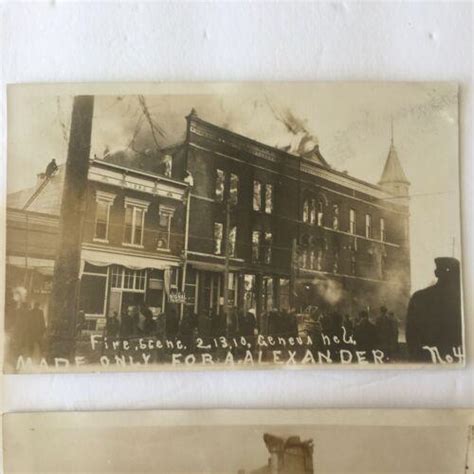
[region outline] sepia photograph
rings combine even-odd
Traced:
[[[7,174],[4,339],[4,371],[8,373],[215,368],[409,367],[413,366],[462,367],[465,362],[462,306],[459,168],[458,86],[454,83],[349,83],[259,83],[54,84],[44,85],[20,84],[8,86]],[[306,429],[284,435],[257,429],[253,446],[264,457],[273,447],[295,451],[304,470],[286,471],[274,467],[201,470],[175,472],[312,472],[313,437]],[[316,472],[359,472],[344,468],[326,468]],[[422,472],[408,467],[392,472]],[[377,472],[373,466],[360,472]]]
[[[217,410],[198,411],[158,411],[14,413],[3,417],[5,474],[78,473],[233,474],[348,474],[352,473],[445,474],[474,474],[474,414],[471,410]]]

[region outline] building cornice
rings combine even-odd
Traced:
[[[98,164],[97,160],[93,160],[89,169],[88,180],[110,185],[124,189],[130,189],[155,196],[159,196],[182,201],[189,185],[185,183],[168,179],[159,175],[137,172],[128,168],[123,167],[102,162]]]
[[[324,167],[306,158],[291,154],[279,149],[264,144],[252,139],[220,127],[211,123],[205,121],[192,114],[189,118],[189,128],[190,132],[218,143],[223,143],[239,150],[243,150],[253,155],[267,160],[273,162],[277,162],[282,159],[299,161],[301,171],[327,180],[356,191],[381,199],[393,199],[393,195],[385,191],[378,185],[364,181],[333,169]]]

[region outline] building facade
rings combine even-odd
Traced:
[[[171,307],[183,315],[185,311],[207,317],[223,316],[225,308],[255,312],[260,330],[265,331],[263,314],[274,308],[304,311],[313,305],[353,315],[361,309],[374,310],[384,304],[401,318],[405,315],[410,289],[409,228],[409,183],[402,169],[392,141],[379,185],[371,184],[332,169],[321,154],[313,137],[297,136],[296,145],[281,149],[268,146],[205,121],[193,110],[186,119],[186,139],[155,157],[125,161],[110,155],[90,160],[81,256],[81,279],[77,308],[85,312],[88,330],[101,330],[110,314],[120,314],[129,307],[146,303],[156,315]],[[9,285],[29,282],[32,292],[37,291],[31,275],[39,273],[51,281],[64,173],[61,167],[28,210],[20,210],[36,189],[25,190],[9,196],[7,218],[7,281]],[[43,282],[43,297],[47,298],[48,284]]]
[[[332,306],[350,314],[362,308],[372,309],[383,304],[396,311],[398,315],[404,314],[410,290],[408,181],[404,175],[392,142],[380,184],[373,185],[332,169],[321,155],[317,144],[306,141],[296,152],[270,147],[204,121],[193,111],[187,118],[187,133],[184,150],[186,165],[194,180],[190,205],[189,264],[194,271],[198,297],[198,312],[220,311],[224,302],[223,279],[227,259],[229,274],[229,304],[237,308],[253,309],[258,316],[271,309],[295,307],[299,312],[310,306]]]
[[[185,238],[184,229],[188,185],[182,181],[170,177],[124,167],[101,160],[91,160],[89,170],[81,253],[80,284],[77,309],[84,312],[86,320],[85,330],[100,330],[105,326],[106,316],[119,315],[129,307],[147,304],[155,315],[164,311],[167,305],[177,305],[168,295],[178,292],[178,270],[181,264]],[[41,212],[8,208],[7,216],[7,284],[10,288],[17,285],[24,285],[31,296],[46,307],[51,285],[58,236],[59,206],[65,169],[61,167],[58,173],[35,203],[34,208],[45,212]],[[10,197],[10,204],[15,205],[24,201],[24,197],[31,194],[31,190]],[[35,296],[40,290],[45,296],[39,299]]]

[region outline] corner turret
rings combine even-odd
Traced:
[[[393,137],[393,132],[392,132],[390,148],[380,180],[378,184],[387,192],[397,197],[396,203],[408,205],[410,183],[405,174],[401,165],[396,148],[395,147]]]

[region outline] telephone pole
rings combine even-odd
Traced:
[[[230,201],[229,196],[226,201],[226,212],[225,235],[225,257],[224,280],[223,288],[224,294],[224,314],[226,318],[226,330],[228,338],[231,334],[232,326],[232,318],[230,313],[229,304],[228,292],[229,288],[229,278],[230,256]]]
[[[75,341],[75,333],[81,250],[81,241],[85,210],[90,150],[94,101],[94,96],[74,96],[68,149],[59,222],[59,241],[54,271],[52,291],[50,301],[50,321],[48,331],[48,355],[49,359],[60,358],[70,358],[74,351]]]

